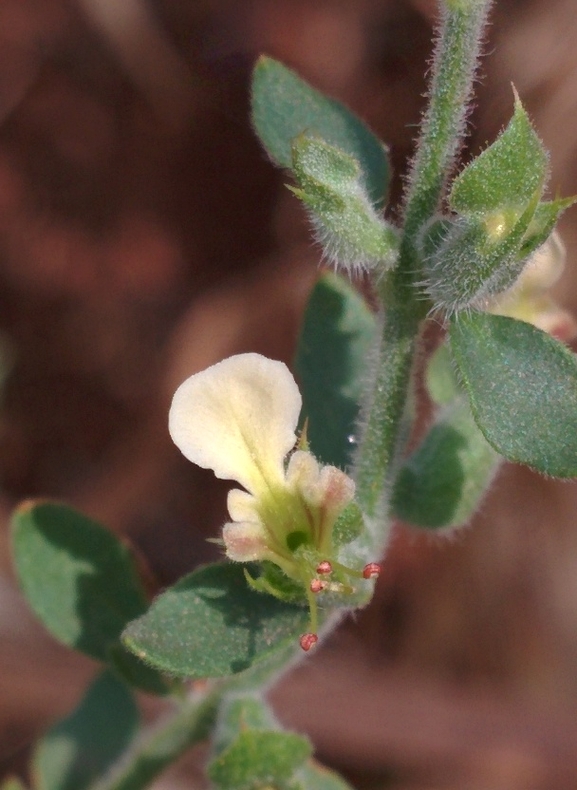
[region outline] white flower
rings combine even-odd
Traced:
[[[322,593],[351,595],[355,590],[350,581],[375,579],[381,567],[371,562],[361,570],[347,568],[334,558],[333,534],[335,523],[343,511],[353,500],[355,489],[352,479],[334,466],[321,466],[306,448],[303,438],[297,443],[296,430],[303,400],[293,377],[284,364],[253,353],[231,357],[187,379],[175,393],[169,416],[169,429],[174,442],[188,459],[204,468],[211,468],[219,478],[236,480],[244,489],[233,488],[228,495],[227,505],[231,521],[223,526],[223,542],[229,559],[241,562],[268,561],[276,564],[284,573],[280,582],[277,569],[265,562],[261,567],[261,575],[254,580],[245,569],[246,580],[254,589],[290,600],[306,597],[310,613],[310,630],[300,637],[301,648],[308,650],[318,641],[317,630],[318,621],[316,595]],[[351,512],[363,522],[358,507],[353,506]]]
[[[174,442],[188,459],[202,467],[212,469],[219,478],[236,480],[246,490],[234,489],[229,492],[227,503],[231,521],[223,527],[223,538],[228,558],[241,562],[268,559],[276,563],[292,578],[302,581],[302,561],[295,559],[295,547],[306,545],[327,556],[332,552],[332,528],[337,517],[354,496],[354,483],[346,474],[332,466],[321,467],[308,451],[298,450],[293,453],[285,470],[285,459],[296,443],[296,429],[302,404],[301,394],[287,366],[254,353],[232,356],[187,379],[175,393],[169,416],[169,429]]]

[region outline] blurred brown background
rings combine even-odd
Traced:
[[[359,112],[391,147],[397,199],[420,112],[435,3],[425,0],[0,0],[0,339],[8,375],[0,419],[0,776],[24,768],[32,738],[74,704],[95,666],[57,646],[35,622],[18,596],[10,567],[7,528],[9,510],[24,496],[64,498],[128,537],[145,553],[162,586],[216,554],[205,540],[224,521],[224,486],[183,460],[167,438],[166,415],[171,394],[182,378],[231,353],[250,349],[290,361],[303,305],[318,272],[318,255],[297,204],[257,144],[248,122],[247,89],[251,65],[261,50],[274,55]],[[375,601],[272,693],[279,717],[312,735],[322,759],[345,772],[358,787],[403,790],[563,790],[577,787],[577,487],[572,483],[555,483],[510,466],[504,468],[473,525],[450,541],[397,527]],[[552,156],[551,192],[577,193],[577,18],[575,0],[497,0],[475,105],[470,150],[478,150],[508,121],[514,82]],[[562,220],[569,266],[556,291],[563,306],[577,312],[577,211]],[[164,790],[199,787],[197,754],[192,755],[157,783]]]

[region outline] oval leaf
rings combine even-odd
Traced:
[[[148,603],[129,548],[110,532],[74,509],[56,503],[44,502],[27,502],[15,511],[12,521],[12,543],[15,565],[21,588],[33,611],[52,635],[62,643],[95,659],[114,665],[122,648],[119,639],[126,624],[146,611]],[[168,693],[167,682],[146,666],[137,666],[137,662],[129,656],[122,662],[123,674],[135,686],[151,693]]]
[[[451,323],[450,336],[453,353],[469,396],[474,417],[485,437],[494,448],[509,460],[526,464],[545,474],[563,478],[577,476],[577,359],[572,352],[552,337],[531,325],[511,318],[485,313],[474,313],[456,318]]]
[[[298,343],[295,365],[300,381],[303,400],[303,415],[308,418],[307,435],[313,454],[325,463],[344,468],[349,464],[353,445],[365,366],[376,332],[376,321],[363,298],[342,278],[328,273],[320,278],[312,292],[306,309],[301,333]]]
[[[105,672],[92,684],[77,709],[68,717],[53,727],[38,743],[33,759],[33,770],[36,790],[84,790],[105,773],[125,750],[136,733],[139,722],[139,713],[132,694],[124,684]]]
[[[255,592],[247,585],[242,564],[221,563],[204,567],[183,578],[175,585],[157,598],[147,614],[130,624],[123,636],[126,646],[148,663],[177,676],[195,678],[228,676],[242,671],[292,640],[296,640],[305,628],[308,620],[307,611],[303,608],[284,603],[272,597]]]
[[[398,473],[393,490],[392,503],[395,515],[399,518],[420,527],[433,529],[458,527],[468,522],[478,507],[500,464],[500,456],[488,443],[476,425],[467,402],[461,397],[445,408],[419,447],[405,462]]]
[[[365,184],[374,205],[380,208],[384,203],[389,183],[389,166],[385,147],[360,119],[338,101],[328,98],[308,84],[295,73],[277,61],[267,57],[261,57],[255,67],[252,84],[252,121],[262,143],[274,162],[288,169],[292,167],[291,145],[294,139],[303,134],[316,135],[356,159],[362,170]]]
[[[114,535],[72,508],[57,504],[28,502],[19,507],[14,513],[12,527],[14,560],[21,587],[33,610],[47,628],[59,641],[96,659],[106,662],[109,646],[117,641],[126,624],[146,611],[147,602],[129,550]]]

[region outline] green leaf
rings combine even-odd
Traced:
[[[417,450],[405,461],[396,478],[392,498],[392,506],[395,514],[398,518],[424,528],[454,528],[467,523],[476,511],[500,464],[500,456],[488,443],[476,425],[467,402],[461,396],[445,407]]]
[[[231,692],[225,695],[219,708],[217,724],[213,741],[213,746],[216,754],[219,754],[230,746],[240,734],[248,729],[256,729],[265,730],[270,729],[281,730],[269,706],[265,701],[261,693],[252,691],[248,692]]]
[[[425,381],[429,395],[436,404],[443,407],[438,413],[434,424],[418,447],[403,464],[394,483],[392,498],[392,507],[397,517],[423,528],[453,528],[468,522],[476,510],[500,463],[500,457],[489,444],[476,426],[464,393],[455,376],[449,346],[444,342],[432,355],[426,368]]]
[[[83,790],[103,775],[122,754],[135,736],[139,722],[138,708],[129,689],[106,671],[92,684],[78,708],[68,717],[52,728],[41,740],[37,746],[33,759],[33,770],[37,790]]]
[[[106,661],[109,646],[117,640],[127,622],[142,614],[147,609],[147,602],[129,551],[115,536],[75,510],[58,504],[27,502],[15,511],[12,524],[14,558],[21,587],[35,613],[51,633],[61,642],[101,661]]]
[[[320,139],[301,135],[294,141],[292,150],[294,174],[299,188],[290,188],[308,207],[318,240],[322,244],[326,258],[352,270],[379,266],[383,270],[392,267],[396,261],[398,250],[397,234],[373,208],[363,186],[361,172],[355,159]]]
[[[238,742],[239,736],[248,731],[272,731],[283,733],[270,708],[259,693],[236,693],[224,698],[220,708],[217,725],[213,742],[216,757],[214,761],[217,773],[223,769],[216,758],[234,744],[241,749],[244,745],[243,741]],[[305,744],[296,745],[295,751],[297,759],[293,760],[292,770],[289,774],[288,785],[285,777],[276,775],[273,787],[288,787],[292,790],[351,790],[350,786],[334,773],[313,759],[306,759],[310,754],[310,744],[304,739]],[[262,781],[265,785],[257,784],[257,787],[271,786],[270,777],[263,776],[259,760],[249,781]],[[225,755],[227,768],[231,767],[231,752]],[[240,754],[241,763],[245,761],[246,755]],[[234,776],[229,779],[234,782],[238,781],[238,776]],[[234,768],[238,769],[238,763],[234,763]],[[302,762],[303,755],[307,762]],[[212,769],[209,765],[209,774]]]
[[[252,119],[255,129],[268,153],[277,164],[286,168],[292,168],[292,156],[291,147],[294,139],[303,134],[318,136],[356,159],[360,165],[366,187],[373,205],[378,208],[384,205],[389,179],[389,166],[385,147],[360,119],[339,102],[325,96],[279,62],[267,57],[261,57],[255,67],[252,84]]]
[[[64,644],[103,662],[109,662],[111,649],[120,647],[119,637],[126,624],[146,611],[148,603],[129,549],[113,534],[72,508],[49,502],[26,502],[15,511],[12,522],[12,541],[15,565],[21,588],[35,614],[55,638]],[[143,690],[151,690],[151,671],[144,666],[138,671],[133,666],[133,679],[147,678]],[[161,678],[156,678],[156,689],[167,691],[167,686]]]
[[[515,107],[513,116],[508,126],[495,142],[468,165],[454,180],[449,199],[451,207],[457,212],[466,216],[478,215],[483,216],[497,212],[509,207],[525,208],[536,193],[542,191],[547,174],[548,161],[546,153],[517,95],[515,95]]]
[[[224,701],[219,717],[216,744],[217,755],[210,763],[206,772],[215,785],[223,790],[260,790],[269,786],[279,790],[292,790],[295,786],[292,778],[296,770],[311,756],[312,748],[307,738],[280,729],[262,698],[255,695],[240,695]]]
[[[278,600],[250,589],[246,581],[242,564],[221,563],[201,568],[180,580],[177,584],[158,597],[145,615],[129,625],[123,636],[126,646],[148,663],[177,676],[195,678],[228,676],[242,671],[292,640],[296,641],[305,628],[308,620],[307,610]]]
[[[298,345],[295,365],[300,381],[303,400],[303,413],[309,420],[307,434],[313,454],[325,463],[344,468],[349,464],[354,442],[359,405],[367,359],[376,333],[376,321],[363,299],[343,278],[327,273],[320,278],[310,296]]]
[[[453,319],[450,329],[451,346],[468,395],[475,420],[488,442],[509,460],[526,464],[547,475],[564,478],[577,476],[577,359],[572,352],[552,337],[531,325],[508,317],[484,313],[473,313]]]

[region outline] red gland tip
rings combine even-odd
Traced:
[[[327,587],[327,582],[320,580],[315,578],[311,580],[310,585],[310,590],[314,593],[318,593]]]
[[[304,633],[300,638],[299,642],[301,647],[303,651],[308,652],[318,641],[318,636],[313,633]]]
[[[363,569],[362,574],[364,579],[377,578],[381,571],[381,567],[379,563],[371,562],[366,565]]]
[[[332,564],[328,561],[322,561],[317,565],[316,571],[318,574],[325,575],[332,573]]]

